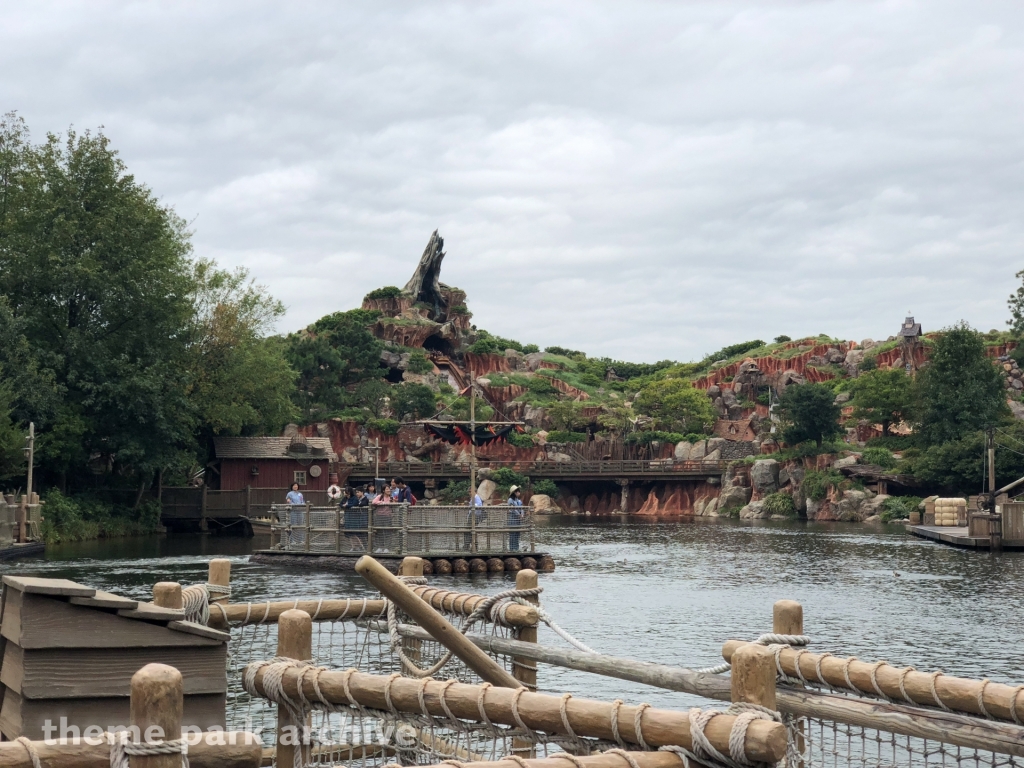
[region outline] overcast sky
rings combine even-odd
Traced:
[[[1024,262],[1024,3],[1006,2],[607,2],[409,3],[109,2],[46,3],[5,3],[0,32],[0,111],[18,110],[39,140],[49,131],[103,127],[134,173],[193,224],[195,251],[226,266],[244,265],[289,307],[280,331],[296,330],[328,312],[356,307],[367,290],[405,283],[435,227],[447,241],[442,281],[466,289],[477,326],[528,343],[566,346],[629,360],[691,359],[744,339],[826,333],[849,340],[894,334],[908,309],[931,331],[965,318],[980,330],[1005,327],[1007,297]]]

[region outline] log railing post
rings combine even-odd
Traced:
[[[132,727],[138,729],[141,743],[146,744],[180,739],[183,714],[183,685],[182,676],[178,670],[171,666],[153,663],[145,666],[132,676],[130,686],[130,719]],[[159,755],[141,756],[129,756],[129,768],[182,768],[182,754],[172,753]]]
[[[755,704],[773,711],[777,710],[775,677],[776,673],[773,654],[765,647],[751,643],[743,646],[734,653],[732,658],[731,685],[731,698],[733,703]]]
[[[312,621],[310,615],[304,611],[292,609],[281,614],[278,621],[278,636],[277,657],[303,661],[310,660],[312,656]],[[289,768],[294,765],[296,748],[308,752],[306,733],[307,723],[294,722],[290,714],[283,707],[279,707],[276,747],[276,765],[280,768]],[[301,765],[307,765],[309,761],[309,754],[302,754]]]
[[[524,687],[531,691],[537,691],[537,662],[532,660],[520,657],[512,657],[512,672],[514,677],[521,682]],[[516,590],[532,589],[538,587],[538,577],[537,572],[531,569],[522,569],[516,573]],[[536,752],[532,742],[520,739],[513,739],[512,752],[522,758],[531,759],[536,758]],[[538,626],[520,628],[517,633],[517,639],[521,641],[536,644],[538,640]],[[524,598],[535,605],[539,605],[539,598],[535,596]]]
[[[366,508],[367,521],[366,519],[367,530],[366,552],[371,553],[373,552],[373,538],[374,540],[373,531],[373,506],[369,504]]]
[[[223,558],[217,558],[210,561],[208,568],[208,576],[207,583],[211,585],[230,588],[230,583],[231,561]],[[215,592],[210,595],[209,600],[209,604],[227,604],[229,601],[230,593]]]
[[[157,582],[153,588],[153,604],[158,607],[179,610],[183,610],[183,601],[182,588],[180,584],[176,582]]]
[[[804,635],[803,608],[799,602],[789,600],[779,600],[773,604],[773,632],[777,634]],[[805,749],[805,741],[804,722],[798,722],[792,735],[796,742],[796,752],[802,756]],[[804,762],[801,758],[791,768],[804,768]]]
[[[424,574],[424,559],[413,556],[407,556],[401,561],[398,572],[399,576],[406,577],[421,578]],[[412,662],[417,663],[420,661],[422,652],[422,641],[414,638],[403,637],[402,642],[402,647],[406,657]],[[404,671],[400,667],[398,671]]]

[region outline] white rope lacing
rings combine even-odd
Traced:
[[[804,646],[810,644],[811,638],[806,635],[792,635],[773,633],[764,633],[752,643],[766,646],[775,651],[777,669],[781,677],[788,679],[782,671],[779,659],[779,654],[785,647]],[[716,674],[722,674],[731,670],[731,665],[728,661],[712,667],[708,667],[694,670],[699,673]]]
[[[182,768],[189,768],[189,761],[187,755],[187,740],[182,738],[158,742],[138,743],[130,741],[130,734],[126,730],[113,733],[107,732],[107,740],[110,747],[110,768],[129,768],[129,756],[149,756],[173,754],[180,754],[182,759]]]
[[[747,731],[751,723],[757,720],[765,720],[782,723],[782,716],[777,712],[757,705],[737,702],[724,711],[693,708],[688,711],[692,751],[679,746],[662,746],[659,751],[669,751],[679,756],[685,767],[690,768],[690,760],[706,765],[716,765],[731,768],[768,768],[767,764],[753,762],[746,757],[745,743]],[[736,718],[730,731],[728,740],[729,756],[725,755],[715,748],[705,734],[705,728],[712,718],[720,714],[732,715]]]
[[[208,625],[210,616],[210,600],[225,597],[229,598],[231,593],[230,586],[219,585],[207,583],[205,584],[191,585],[182,589],[183,608],[185,615],[185,620]]]
[[[562,638],[578,649],[587,653],[596,654],[594,650],[582,643],[556,624],[551,616],[538,605],[531,602],[526,598],[539,596],[543,590],[542,586],[526,589],[511,589],[487,597],[478,603],[459,630],[464,636],[476,623],[489,619],[494,622],[506,624],[506,613],[510,605],[517,604],[536,609],[539,618]],[[391,646],[400,659],[403,666],[413,677],[426,678],[435,675],[450,662],[454,654],[449,650],[435,663],[428,668],[421,668],[404,653],[403,640],[399,632],[398,606],[387,598],[386,603],[387,623]],[[411,585],[425,584],[427,580],[421,577],[398,577],[405,583]],[[420,596],[429,603],[430,594]]]

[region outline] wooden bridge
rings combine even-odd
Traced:
[[[480,469],[508,467],[535,480],[545,478],[564,482],[600,480],[625,483],[632,481],[668,481],[722,477],[730,461],[678,461],[663,459],[659,460],[579,460],[568,462],[543,461],[490,463],[481,460]],[[214,530],[236,525],[246,525],[247,520],[269,518],[271,505],[283,502],[287,488],[249,488],[237,490],[214,490],[204,486],[186,488],[164,487],[160,497],[162,522],[167,526],[200,525],[200,530]],[[407,461],[403,462],[383,462],[379,464],[380,477],[400,477],[414,482],[433,479],[448,481],[467,480],[471,474],[469,463]],[[377,467],[373,463],[361,464],[342,464],[338,466],[341,483],[372,483]],[[305,500],[315,506],[329,506],[331,502],[324,491],[304,491]],[[744,472],[746,465],[739,465],[737,469]]]

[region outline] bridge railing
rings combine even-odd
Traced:
[[[723,473],[730,462],[724,461],[677,461],[673,459],[656,460],[559,461],[535,461],[495,462],[503,466],[538,477],[604,476],[613,477],[627,475],[648,474],[652,476],[675,475],[710,475]],[[382,476],[392,477],[397,476],[417,478],[444,476],[470,476],[470,465],[466,463],[406,461],[402,462],[383,462],[379,465]],[[372,476],[376,468],[375,464],[350,464],[343,467],[351,469],[350,476]],[[481,466],[487,466],[486,461],[481,461]]]
[[[275,549],[300,552],[339,553],[376,553],[398,555],[440,556],[447,555],[503,555],[518,552],[524,547],[534,552],[534,524],[528,508],[503,505],[472,507],[465,505],[430,505],[388,504],[351,507],[275,504],[271,509]]]

